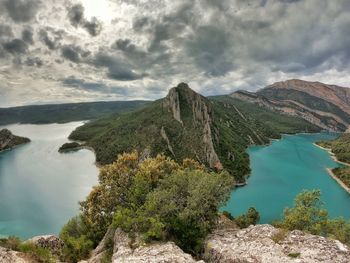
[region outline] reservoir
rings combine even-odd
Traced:
[[[95,159],[94,153],[85,149],[75,152],[63,154],[58,153],[59,146],[68,141],[67,137],[77,127],[83,125],[82,121],[63,124],[33,125],[18,124],[5,126],[16,135],[27,137],[31,139],[30,143],[0,153],[0,237],[14,235],[24,239],[37,235],[58,234],[63,225],[72,217],[79,213],[79,201],[83,200],[91,190],[93,185],[97,184],[98,170],[94,163]]]
[[[319,134],[310,134],[284,135],[281,140],[274,140],[269,146],[252,146],[248,150],[252,172],[248,180],[248,185],[235,189],[226,205],[222,210],[226,210],[235,216],[242,214],[250,207],[254,207],[259,211],[261,219],[259,223],[270,223],[275,219],[282,218],[284,207],[292,207],[295,196],[303,190],[321,189],[321,197],[331,217],[337,217],[341,216],[347,219],[350,219],[350,195],[327,173],[326,168],[334,168],[340,165],[331,158],[327,152],[312,144],[317,141],[334,139],[336,136],[331,134],[321,133]]]

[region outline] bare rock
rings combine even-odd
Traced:
[[[0,262],[3,263],[26,263],[30,262],[21,257],[19,252],[17,252],[10,250],[6,248],[0,247]]]
[[[239,230],[230,229],[218,230],[209,236],[205,244],[205,253],[204,258],[207,262],[234,263],[288,263],[292,262],[313,263],[321,262],[346,263],[350,263],[350,251],[348,247],[337,240],[333,240],[305,233],[301,231],[296,231],[286,232],[281,234],[281,230],[277,229],[270,225],[259,225],[255,226],[251,226],[245,229]]]
[[[193,259],[191,255],[185,253],[177,246],[173,242],[159,243],[147,244],[149,245],[136,244],[132,242],[126,233],[119,229],[117,229],[115,233],[114,240],[114,249],[112,261],[114,263],[138,263],[142,262],[153,263],[168,263],[187,263],[198,262]],[[136,240],[136,243],[140,242]]]

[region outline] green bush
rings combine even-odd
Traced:
[[[258,223],[260,219],[260,217],[259,213],[254,207],[250,207],[245,214],[243,214],[239,216],[234,220],[237,225],[241,228],[245,228],[251,226],[249,225],[254,225]]]
[[[19,251],[28,255],[36,262],[41,263],[53,263],[57,262],[56,258],[53,256],[49,250],[38,246],[32,243],[28,242],[23,242],[25,243],[21,243],[18,247],[18,251]]]
[[[308,232],[317,235],[321,235],[332,238],[337,239],[343,243],[350,244],[350,222],[342,218],[329,219],[327,210],[324,209],[324,206],[321,200],[321,194],[320,190],[314,190],[310,191],[304,191],[297,195],[294,202],[294,207],[285,209],[283,219],[274,223],[274,226],[290,230],[294,230],[296,229]]]
[[[7,237],[9,238],[1,238],[0,241],[0,246],[3,247],[13,250],[18,250],[20,243],[21,245],[21,241],[18,237],[12,236]]]
[[[76,262],[80,260],[88,257],[90,252],[93,248],[94,244],[92,240],[87,237],[88,231],[81,216],[77,216],[69,221],[62,229],[60,233],[60,237],[65,244],[62,253],[61,260],[71,262]]]

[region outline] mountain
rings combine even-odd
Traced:
[[[80,103],[58,104],[38,105],[7,108],[0,108],[0,125],[3,125],[15,123],[29,123],[33,124],[56,123],[63,123],[72,121],[87,120],[95,119],[107,116],[111,114],[129,111],[143,106],[149,102],[145,101],[113,101],[111,102],[90,102]]]
[[[231,97],[262,106],[278,112],[293,116],[298,116],[316,125],[324,130],[333,131],[344,131],[348,129],[350,125],[350,89],[333,85],[329,85],[318,82],[311,82],[293,79],[272,84],[254,93],[245,91],[238,91],[232,94]]]
[[[21,144],[27,143],[31,141],[27,138],[14,135],[7,129],[3,129],[1,130],[0,131],[0,151],[11,149]]]
[[[246,175],[250,172],[248,155],[245,149],[251,144],[268,144],[270,138],[279,138],[281,133],[289,133],[305,131],[319,131],[319,128],[299,118],[283,115],[258,106],[251,109],[251,104],[225,96],[206,98],[190,89],[187,84],[181,83],[176,87],[172,88],[164,99],[153,102],[138,110],[132,112],[106,118],[88,123],[78,128],[70,135],[70,139],[82,141],[95,150],[97,162],[101,164],[112,163],[120,153],[136,150],[144,154],[153,156],[159,153],[163,153],[178,161],[187,158],[195,159],[212,169],[217,170],[226,169],[234,176],[237,182],[244,182]]]

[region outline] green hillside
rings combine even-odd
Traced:
[[[345,133],[341,135],[336,139],[331,141],[326,141],[318,142],[317,144],[325,148],[331,149],[332,153],[334,153],[337,159],[342,162],[349,163],[350,163],[350,135],[349,133]],[[345,184],[349,187],[350,187],[350,166],[341,166],[343,167],[339,167],[332,170],[335,175]]]
[[[245,182],[245,176],[250,172],[248,155],[245,150],[250,144],[267,144],[270,138],[279,138],[281,133],[292,133],[306,131],[318,131],[318,128],[300,119],[279,114],[226,96],[206,98],[192,91],[186,84],[182,83],[170,90],[166,98],[154,102],[141,109],[132,112],[106,118],[89,123],[77,129],[70,135],[70,139],[83,141],[95,149],[97,161],[102,164],[112,163],[120,153],[136,150],[145,154],[153,156],[157,153],[162,153],[179,161],[185,158],[192,158],[215,170],[225,169],[233,175],[237,182]]]
[[[146,101],[114,101],[110,102],[90,102],[80,103],[58,104],[38,105],[7,108],[0,108],[0,125],[3,125],[15,123],[28,123],[35,124],[58,123],[62,123],[74,121],[96,119],[107,116],[114,113],[125,112],[139,108],[149,102]]]

